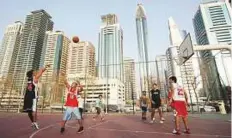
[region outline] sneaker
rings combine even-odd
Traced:
[[[81,133],[84,132],[84,127],[82,127],[84,126],[80,127],[78,131],[77,132],[77,133]]]
[[[186,134],[190,134],[190,129],[188,129],[183,132]]]
[[[34,123],[34,127],[35,129],[39,129],[39,125],[35,122]]]
[[[160,122],[162,125],[164,123],[161,119]]]
[[[176,135],[180,135],[180,131],[179,130],[175,130],[175,128],[172,133]]]
[[[152,124],[155,122],[152,120],[149,122]]]
[[[165,121],[165,118],[162,117],[161,120],[164,121]]]
[[[31,126],[33,129],[36,129],[34,123],[32,123]]]
[[[60,131],[60,133],[64,133],[65,129],[63,126]]]

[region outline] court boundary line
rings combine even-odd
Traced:
[[[40,132],[52,127],[60,123],[56,123],[54,124],[48,125],[32,133],[29,138],[33,138],[35,136]],[[91,126],[87,128],[87,130],[90,129],[95,129],[93,128],[101,125],[105,123],[107,123],[111,120],[107,120],[107,121],[97,124]],[[78,128],[76,127],[75,127],[68,125],[68,124],[67,122],[66,127],[74,128]]]
[[[115,129],[101,128],[88,128],[91,129],[98,130],[113,131],[124,132],[137,133],[152,134],[158,134],[169,135],[173,135],[175,134],[164,132],[158,132],[154,131],[150,132],[152,131],[146,132],[148,131],[133,130],[129,130]],[[190,136],[194,136],[209,137],[223,137],[227,138],[228,137],[230,138],[231,136],[218,135],[214,135],[200,134],[183,134],[187,136],[189,135]]]
[[[90,126],[86,129],[90,129],[101,125],[109,122],[111,120],[109,120],[96,124]],[[78,128],[70,125],[69,124],[71,123],[67,123],[66,126],[66,127],[73,128]]]
[[[96,127],[109,122],[112,121],[116,121],[114,120],[106,120],[106,121],[95,124],[88,127],[87,130],[97,130],[114,131],[123,132],[136,133],[153,134],[169,135],[173,135],[175,134],[165,132],[149,131],[150,132],[138,130],[126,130],[118,129],[102,128],[96,128]],[[219,137],[230,138],[231,136],[220,135],[216,135],[202,134],[184,134],[184,135],[189,136],[187,135],[192,136],[209,137]],[[58,124],[60,123],[56,123],[54,124],[48,125],[32,133],[29,138],[32,138],[42,131],[43,131],[57,125]],[[78,128],[76,127],[75,127],[68,124],[72,123],[76,121],[71,121],[66,124],[66,127],[73,128]],[[182,135],[183,137],[183,133]]]
[[[56,124],[48,125],[32,133],[29,138],[33,138],[35,135],[37,135],[39,132],[43,131],[49,128],[54,126]],[[56,123],[57,124],[57,123]]]

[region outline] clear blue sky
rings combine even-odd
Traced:
[[[118,17],[124,32],[124,56],[128,56],[137,59],[137,45],[135,21],[135,12],[137,3],[143,3],[146,11],[148,23],[148,47],[150,60],[154,60],[156,55],[160,54],[164,54],[169,45],[168,24],[168,19],[171,15],[181,29],[185,29],[193,34],[192,19],[198,7],[200,0],[2,0],[0,7],[0,38],[2,38],[5,27],[9,24],[17,20],[25,21],[26,15],[30,13],[31,10],[44,9],[51,15],[54,22],[54,29],[63,31],[70,37],[77,34],[81,40],[91,41],[97,49],[98,45],[98,34],[101,21],[100,16],[109,13],[115,13]]]

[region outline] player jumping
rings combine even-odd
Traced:
[[[78,131],[76,132],[79,133],[80,133],[84,131],[84,128],[82,123],[82,119],[78,106],[78,102],[77,98],[78,98],[77,96],[78,94],[81,90],[80,84],[77,80],[77,82],[73,82],[71,86],[69,84],[67,81],[68,80],[65,80],[65,84],[67,89],[68,89],[68,91],[66,95],[67,97],[65,107],[66,105],[66,110],[64,114],[60,132],[63,133],[65,130],[65,125],[68,119],[69,120],[71,118],[72,112],[75,115],[77,120],[78,120],[79,126],[80,126]]]
[[[158,88],[156,83],[153,84],[153,89],[149,92],[151,92],[151,122],[149,123],[153,123],[155,119],[155,111],[157,108],[159,113],[160,119],[160,123],[162,124],[165,119],[163,117],[161,107],[161,103],[160,90]]]
[[[174,76],[173,76],[169,78],[169,80],[171,84],[171,97],[169,103],[172,103],[172,100],[174,100],[174,106],[175,110],[177,113],[175,121],[175,129],[173,130],[173,134],[180,135],[180,118],[182,118],[186,130],[184,131],[186,134],[190,134],[190,130],[188,126],[187,117],[188,113],[187,112],[188,101],[187,94],[183,88],[178,84],[177,83],[177,78]]]
[[[37,74],[34,70],[31,70],[26,73],[28,79],[26,91],[24,98],[24,103],[23,108],[24,112],[28,112],[28,116],[33,124],[31,126],[35,129],[39,129],[39,127],[36,121],[37,121],[37,111],[38,93],[38,81],[40,77],[41,77],[43,73],[50,65],[46,65],[46,67],[39,70]]]

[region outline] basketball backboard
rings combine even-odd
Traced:
[[[184,64],[187,60],[193,56],[194,54],[193,46],[190,34],[189,32],[179,47],[179,65],[180,65]]]

